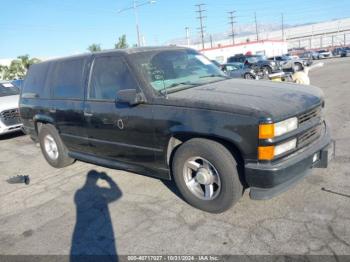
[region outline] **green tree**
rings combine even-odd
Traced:
[[[102,50],[101,47],[101,45],[99,44],[95,44],[95,43],[91,45],[87,48],[88,51],[93,52],[98,52]]]
[[[5,69],[4,78],[6,80],[10,80],[19,78],[23,78],[26,72],[26,70],[22,63],[22,61],[18,59],[14,59],[16,60],[12,60],[11,63],[7,69],[6,71]]]
[[[21,62],[23,66],[27,71],[31,65],[36,63],[40,62],[40,60],[36,58],[30,58],[28,54],[20,56],[17,57]]]
[[[26,74],[27,71],[32,64],[40,62],[40,60],[36,58],[30,58],[29,55],[21,55],[23,56],[18,56],[18,58],[11,61],[11,64],[8,66],[1,66],[0,69],[0,77],[6,80],[10,80],[14,79],[23,78]]]
[[[128,48],[129,45],[127,44],[126,35],[124,34],[120,37],[119,37],[118,41],[115,45],[115,49],[119,49]]]
[[[5,73],[8,69],[8,67],[3,65],[0,65],[0,80],[3,79],[4,79],[4,75]]]

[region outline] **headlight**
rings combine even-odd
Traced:
[[[296,148],[297,139],[294,139],[287,142],[280,144],[276,146],[275,147],[274,152],[274,156],[277,156],[287,152]]]
[[[297,117],[293,117],[283,121],[272,124],[260,124],[259,127],[259,139],[267,139],[276,137],[285,134],[294,130],[298,128],[298,119]]]
[[[275,130],[274,134],[275,136],[279,136],[294,130],[298,128],[298,118],[296,117],[294,117],[274,124],[274,128]]]
[[[277,156],[285,153],[296,148],[297,140],[298,139],[294,139],[287,142],[282,143],[276,146],[262,146],[258,147],[258,159],[261,160],[271,160],[275,157]]]

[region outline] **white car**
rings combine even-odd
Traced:
[[[18,106],[19,102],[19,89],[14,86],[10,82],[4,81],[0,81],[0,135],[17,131],[21,130],[22,126],[21,119],[20,119]]]
[[[318,55],[318,59],[323,59],[332,57],[332,53],[328,50],[323,50],[325,49],[317,51]]]

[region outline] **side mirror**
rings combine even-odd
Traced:
[[[118,103],[126,103],[130,105],[131,106],[137,105],[145,102],[144,96],[140,93],[139,92],[138,94],[136,89],[125,89],[117,92],[116,101]]]

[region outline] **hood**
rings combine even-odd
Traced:
[[[10,96],[6,96],[0,97],[0,112],[5,110],[17,108],[19,107],[19,95],[14,95]]]
[[[280,83],[269,81],[262,81],[238,79],[231,79],[196,87],[168,94],[168,102],[183,106],[201,108],[224,111],[241,114],[250,115],[254,115],[260,118],[270,118],[274,121],[278,121],[291,116],[294,116],[322,103],[323,99],[323,93],[319,88],[311,86],[300,85],[288,83]]]

